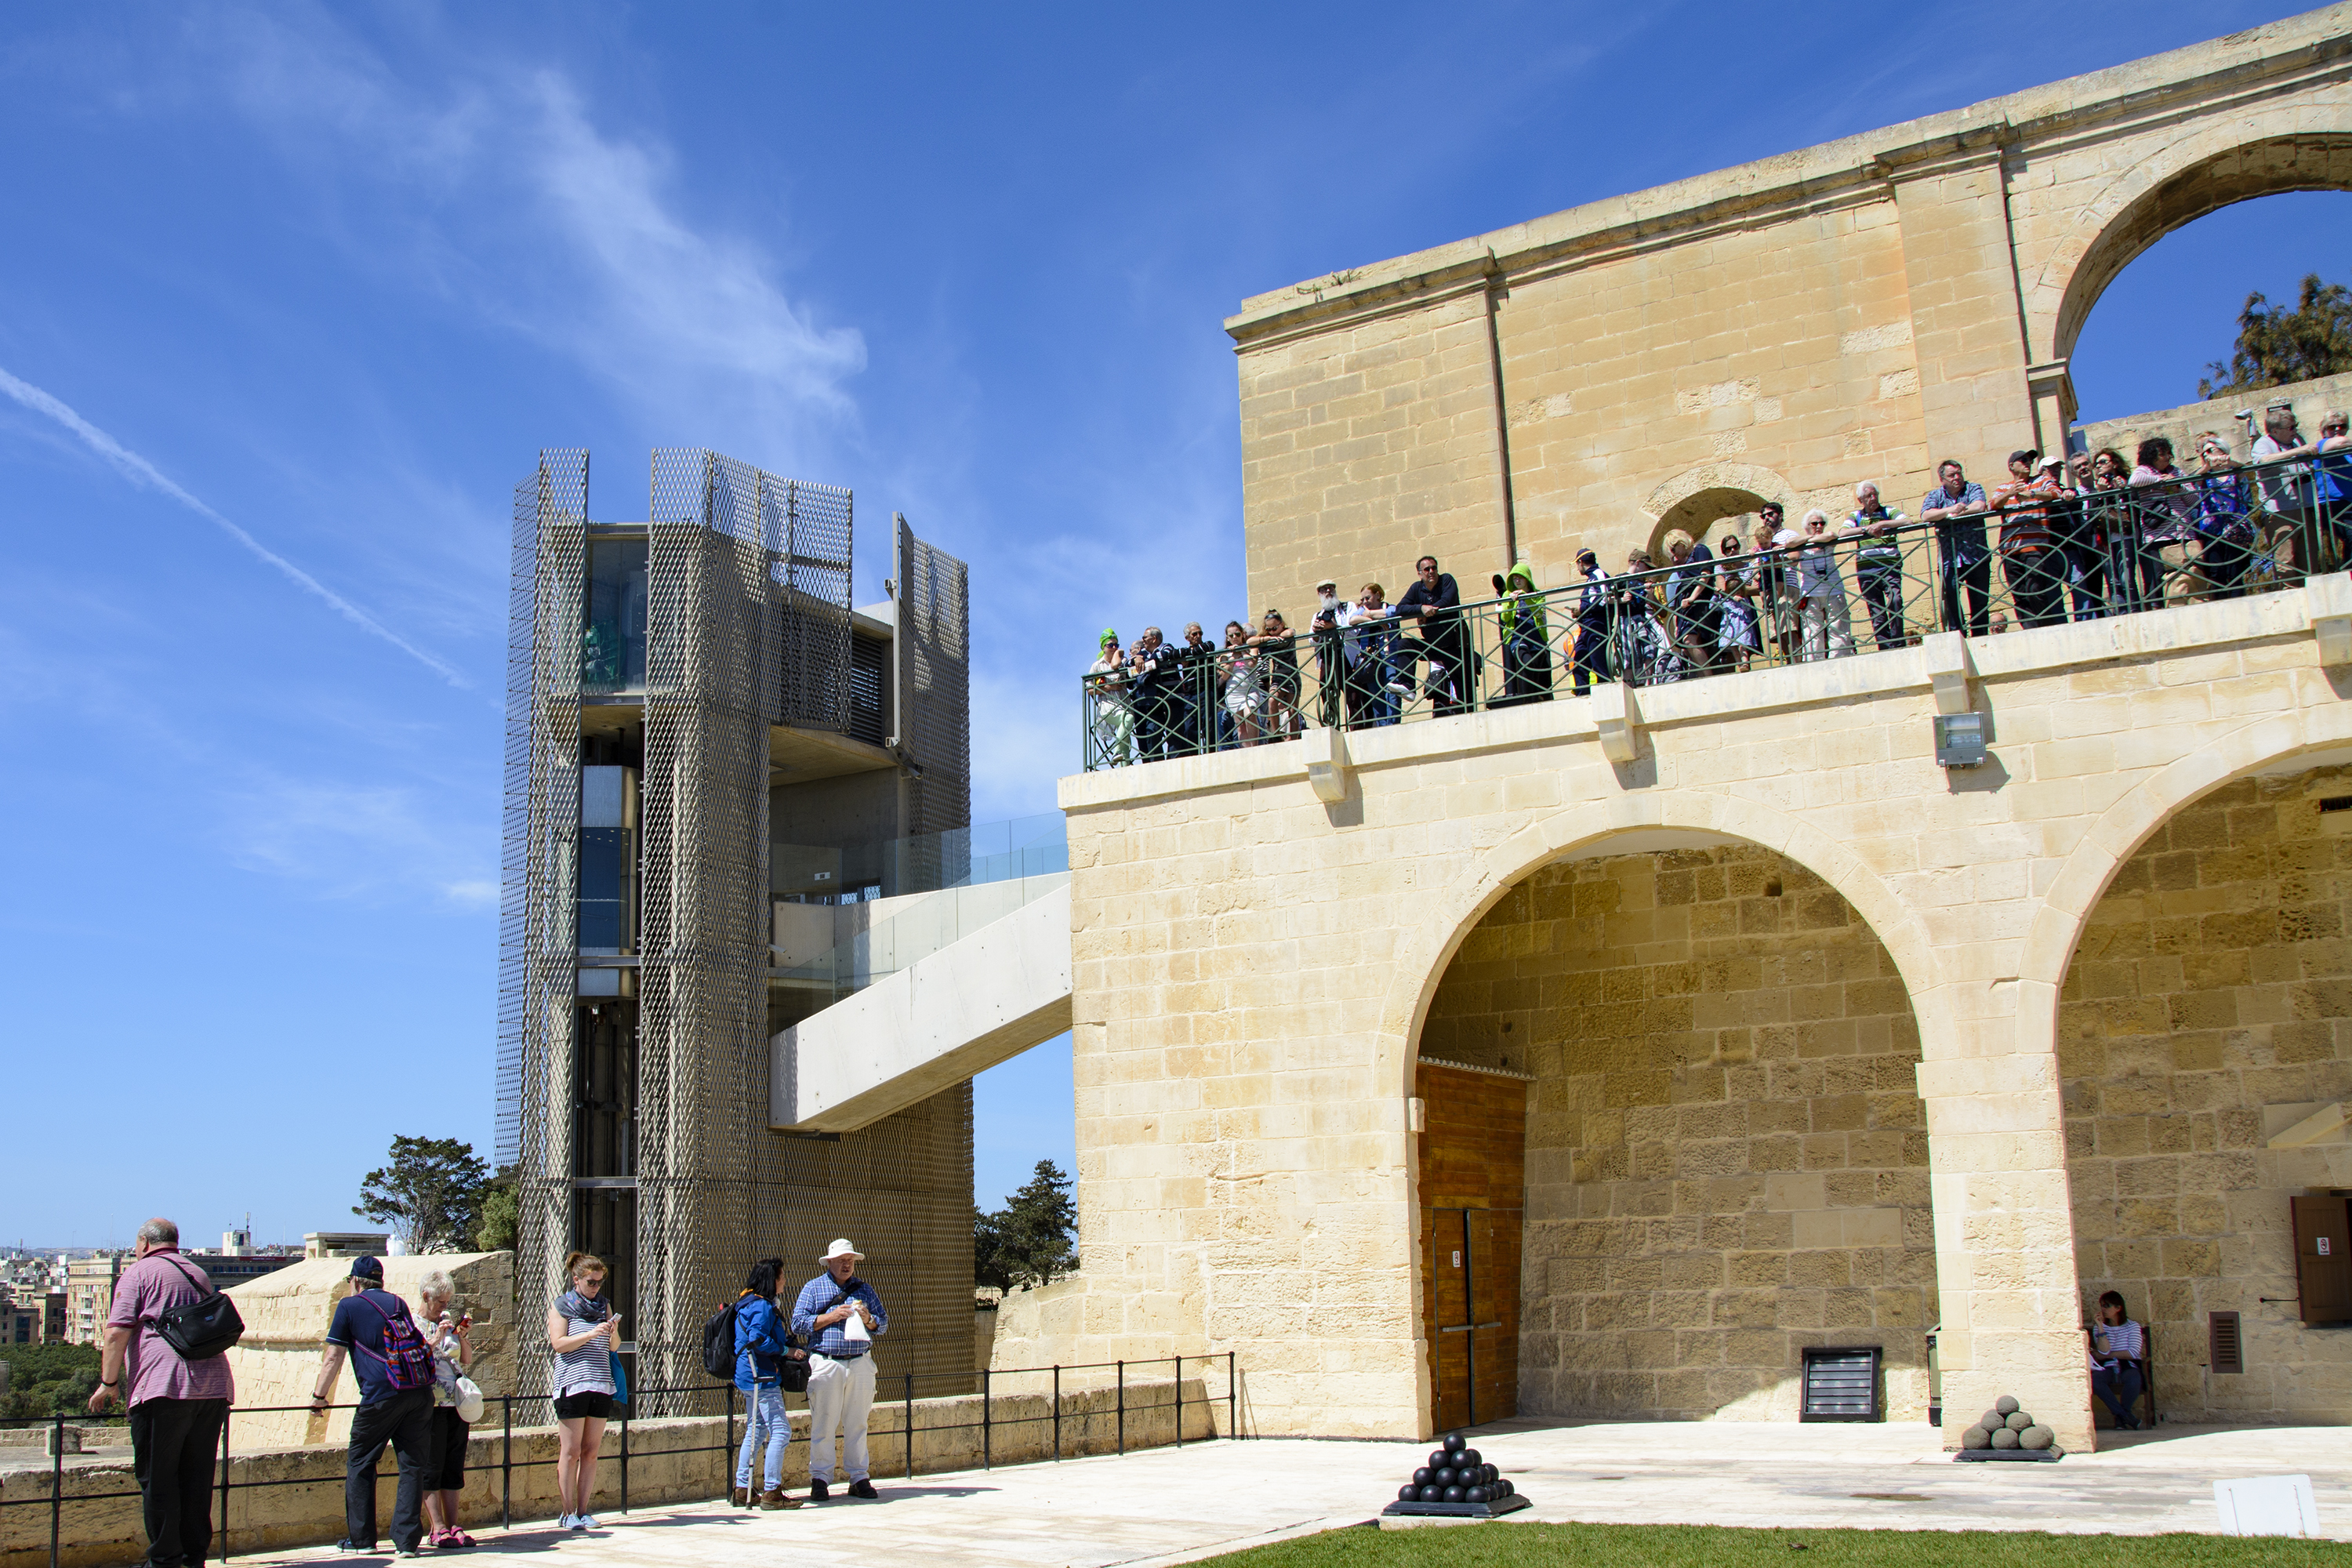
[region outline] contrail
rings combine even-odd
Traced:
[[[461,689],[473,684],[455,668],[408,641],[284,557],[266,547],[254,536],[161,473],[147,460],[126,448],[54,396],[0,368],[0,392],[63,426],[133,483],[164,494],[223,530],[245,549],[322,601],[356,626],[400,649]]]

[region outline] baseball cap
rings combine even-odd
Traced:
[[[381,1261],[373,1256],[362,1256],[353,1258],[350,1269],[350,1278],[372,1279],[381,1281],[383,1276]]]
[[[2034,465],[2040,461],[2042,455],[2038,449],[2017,449],[2010,454],[2008,460],[2011,465],[2022,461],[2030,465]]]

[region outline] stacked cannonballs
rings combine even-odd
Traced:
[[[2051,1427],[2037,1424],[2012,1395],[2001,1395],[1991,1408],[1962,1435],[1963,1449],[2008,1449],[2046,1450],[2053,1445],[2054,1434]]]
[[[1447,1435],[1441,1447],[1429,1452],[1426,1464],[1415,1469],[1410,1481],[1399,1489],[1399,1502],[1484,1504],[1499,1501],[1514,1494],[1514,1483],[1501,1476],[1496,1465],[1484,1461],[1478,1449],[1466,1447],[1466,1441],[1460,1434]]]

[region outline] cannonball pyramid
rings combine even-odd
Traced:
[[[1448,1435],[1399,1489],[1396,1499],[1383,1509],[1383,1514],[1478,1518],[1491,1518],[1530,1506],[1495,1463],[1489,1462],[1459,1434]]]
[[[2014,1396],[2003,1395],[1977,1422],[1963,1433],[1958,1459],[1965,1461],[2000,1460],[2049,1462],[2063,1457],[2064,1451],[2055,1446],[2053,1429],[2036,1423]]]

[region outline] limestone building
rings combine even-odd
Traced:
[[[893,1312],[886,1372],[919,1377],[919,1394],[960,1393],[971,1375],[971,1101],[968,1074],[842,1132],[779,1132],[769,1125],[771,1039],[837,998],[832,978],[773,951],[784,910],[842,910],[938,886],[970,821],[965,567],[898,522],[890,597],[860,608],[851,603],[849,492],[782,479],[705,450],[656,451],[646,521],[592,521],[585,451],[548,451],[517,492],[510,651],[499,1075],[499,1163],[516,1166],[520,1199],[515,1290],[521,1320],[534,1323],[558,1290],[562,1256],[576,1247],[606,1259],[640,1390],[705,1389],[699,1331],[759,1258],[774,1253],[805,1279],[832,1236],[850,1235]],[[520,1389],[547,1386],[544,1339],[526,1333],[515,1344]],[[640,1414],[684,1411],[693,1400],[656,1394]]]
[[[2152,1331],[2157,1406],[2172,1420],[2352,1421],[2352,1342],[2321,1268],[2352,1182],[2342,1110],[2352,1081],[2352,584],[2279,569],[2244,596],[2190,595],[1999,637],[1941,629],[1873,651],[1658,687],[1610,684],[1384,728],[1335,729],[1066,778],[1082,1270],[1000,1313],[1001,1364],[1235,1351],[1255,1430],[1397,1436],[1504,1414],[1795,1420],[1811,1352],[1874,1352],[1878,1415],[1925,1417],[1933,1341],[1945,1408],[1969,1415],[2013,1392],[2077,1447],[2093,1443],[2083,1331],[2098,1291],[2119,1289]],[[1559,584],[1580,543],[1620,552],[1776,501],[1842,508],[1863,478],[1910,510],[1946,456],[1991,478],[2011,447],[2066,448],[2073,341],[2103,287],[2155,238],[2227,203],[2282,190],[2352,187],[2352,10],[2336,6],[2168,55],[1269,291],[1235,315],[1250,603],[1299,606],[1318,578],[1395,580],[1425,550],[1472,583],[1521,557]],[[1991,737],[1979,766],[1939,762],[1939,719]]]

